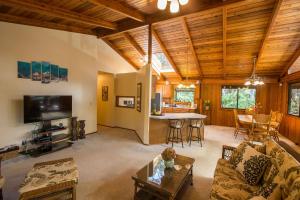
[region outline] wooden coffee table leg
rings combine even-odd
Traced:
[[[193,165],[191,168],[191,184],[193,187]]]
[[[1,190],[0,188],[0,200],[3,200],[2,188]]]
[[[134,188],[135,186],[134,193],[134,200],[136,199],[137,189],[137,183],[135,182],[134,186],[135,184]]]

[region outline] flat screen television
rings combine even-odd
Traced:
[[[29,123],[46,121],[58,119],[68,118],[72,117],[72,96],[31,96],[25,95],[24,98],[24,123]]]

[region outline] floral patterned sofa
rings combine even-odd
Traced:
[[[269,199],[273,200],[277,199],[298,200],[300,199],[300,164],[282,148],[278,144],[271,140],[267,140],[261,145],[252,145],[256,150],[264,153],[271,161],[265,169],[257,185],[252,185],[248,184],[243,175],[236,170],[230,159],[236,154],[236,148],[224,145],[223,150],[222,159],[219,159],[215,171],[213,183],[211,192],[210,199],[215,200],[240,200],[255,199],[259,200],[264,199]],[[250,144],[245,142],[241,145]]]

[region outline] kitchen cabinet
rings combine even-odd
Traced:
[[[156,93],[160,93],[162,96],[162,98],[172,98],[172,86],[170,85],[162,85],[158,84],[160,85],[156,85]]]
[[[172,96],[172,86],[170,85],[163,85],[163,98],[171,98]]]

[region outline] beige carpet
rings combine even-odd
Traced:
[[[161,153],[163,149],[167,147],[167,144],[146,146],[139,143],[137,138],[134,133],[126,130],[101,127],[99,133],[87,136],[86,140],[81,140],[77,142],[70,148],[65,149],[58,152],[46,155],[38,158],[20,157],[7,161],[3,162],[2,175],[7,179],[4,189],[4,200],[13,200],[18,199],[18,189],[26,173],[30,170],[34,163],[44,161],[69,157],[73,157],[78,165],[80,174],[77,192],[77,199],[118,200],[133,199],[133,183],[131,176],[157,155]],[[184,199],[189,200],[200,199],[207,200],[209,196],[215,166],[217,161],[221,156],[221,149],[223,144],[232,145],[238,145],[243,138],[234,139],[233,134],[233,128],[214,126],[205,126],[205,142],[203,148],[196,142],[192,143],[192,148],[185,143],[185,147],[181,149],[181,145],[175,145],[175,149],[177,153],[195,158],[196,160],[194,168],[194,186],[189,186],[184,195]]]

